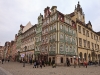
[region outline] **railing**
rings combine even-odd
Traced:
[[[49,43],[51,43],[55,42],[55,39],[51,39],[50,41],[49,39]]]
[[[56,32],[56,28],[52,30],[48,33],[51,33]]]

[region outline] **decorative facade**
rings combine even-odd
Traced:
[[[40,15],[38,17],[38,24],[36,25],[36,29],[35,42],[35,54],[34,52],[35,56],[35,59],[38,60],[39,60],[40,56],[41,46],[42,42],[41,44],[42,38],[41,39],[42,34],[42,30],[43,18],[43,14],[42,16],[40,12]]]
[[[35,57],[34,57],[35,43],[35,39],[36,29],[36,25],[33,26],[33,24],[32,26],[30,22],[24,27],[26,30],[27,31],[23,31],[22,36],[21,43],[22,41],[20,53],[22,59],[23,56],[22,55],[26,56],[26,60],[28,63],[30,59],[33,59],[33,61]],[[28,29],[28,27],[29,27],[29,28]],[[23,30],[24,30],[24,29],[23,28]]]
[[[73,13],[69,14],[72,20],[74,20],[77,26],[77,35],[78,43],[77,41],[78,45],[78,57],[80,57],[81,61],[85,61],[83,60],[90,61],[94,61],[92,62],[97,61],[100,59],[100,36],[99,32],[97,32],[93,31],[91,22],[89,21],[86,25],[85,20],[85,16],[81,7],[78,1],[77,8],[75,5],[75,9]]]
[[[50,62],[54,59],[57,65],[64,65],[65,62],[66,64],[66,59],[69,58],[72,64],[73,62],[73,56],[76,56],[77,54],[77,45],[76,41],[77,43],[76,27],[75,22],[71,20],[71,18],[67,15],[65,15],[58,11],[56,6],[53,6],[50,10],[50,7],[45,8],[44,11],[44,16],[42,28],[42,40],[41,49],[40,53],[41,51],[41,56],[42,60],[48,61]]]

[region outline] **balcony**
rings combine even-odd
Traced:
[[[54,29],[49,32],[49,33],[53,33],[56,32],[56,29]]]
[[[64,29],[60,29],[60,31],[64,33],[66,31]]]
[[[74,35],[70,32],[68,32],[68,35],[71,35],[69,36]]]
[[[65,51],[59,51],[59,54],[66,54]]]
[[[70,43],[73,45],[75,45],[75,42],[73,41]]]
[[[57,53],[54,51],[49,51],[49,55],[55,55]]]
[[[64,39],[60,39],[60,42],[66,42],[66,40]]]
[[[39,41],[35,43],[37,45],[41,43],[41,41]]]
[[[40,51],[35,51],[34,53],[35,55],[40,54]]]
[[[50,41],[49,39],[49,43],[51,43],[55,42],[55,39],[51,39]]]
[[[67,40],[67,44],[71,44],[71,41],[69,40]]]

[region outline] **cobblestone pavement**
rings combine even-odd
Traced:
[[[100,66],[93,66],[95,65],[89,66],[86,68],[82,66],[79,68],[78,65],[75,69],[72,65],[71,67],[58,66],[55,68],[53,68],[50,66],[43,67],[42,69],[40,68],[33,68],[33,65],[27,64],[26,63],[24,68],[23,65],[24,64],[17,62],[8,62],[10,63],[7,62],[3,64],[0,63],[0,69],[2,70],[3,71],[0,71],[1,72],[3,72],[1,73],[0,74],[1,75],[6,75],[6,74],[8,75],[100,75]],[[7,73],[5,74],[1,74],[4,72]],[[6,70],[4,71],[2,69]]]
[[[1,69],[0,70],[0,75],[6,75]]]

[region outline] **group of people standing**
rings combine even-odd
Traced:
[[[40,60],[37,60],[33,61],[33,68],[38,68],[40,64],[41,69],[42,67],[43,65],[45,68],[45,64],[44,60],[40,61],[42,60],[38,61]]]
[[[33,68],[38,68],[38,67],[42,68],[44,65],[44,68],[47,64],[47,61],[41,60],[34,60],[33,63]],[[53,68],[56,67],[55,63],[55,59],[54,61],[53,59],[51,63]]]

